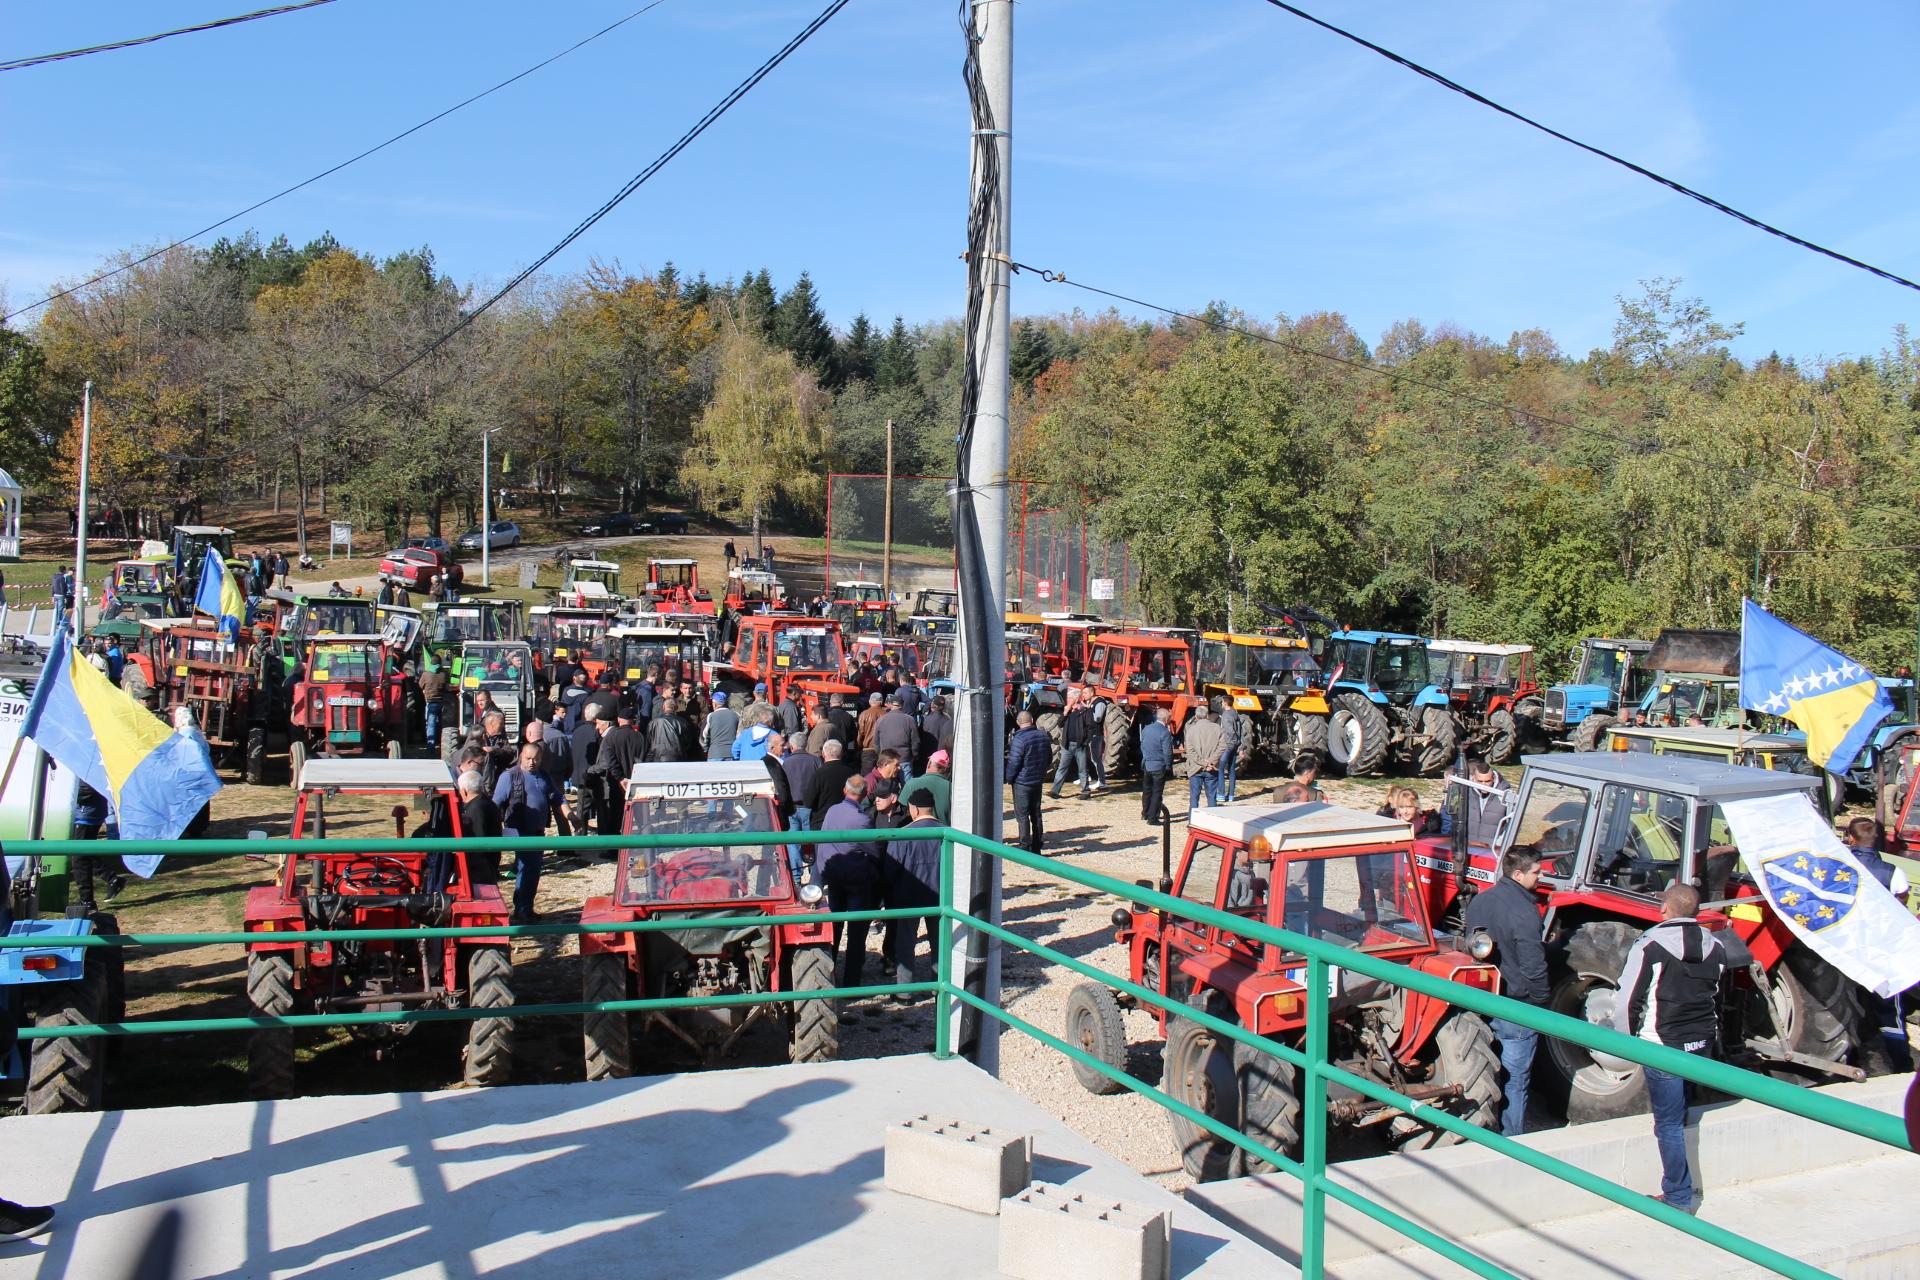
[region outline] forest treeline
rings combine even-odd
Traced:
[[[1200,320],[1144,321],[1112,313],[1033,316],[1016,322],[1013,475],[1032,482],[1036,504],[1086,509],[1102,534],[1131,548],[1154,621],[1247,626],[1268,606],[1311,605],[1355,624],[1537,645],[1553,659],[1583,635],[1649,635],[1666,625],[1737,626],[1743,594],[1887,672],[1914,659],[1920,548],[1913,503],[1920,490],[1920,343],[1898,330],[1875,356],[1805,366],[1775,357],[1743,363],[1728,348],[1740,330],[1662,279],[1623,297],[1610,346],[1574,356],[1536,328],[1500,340],[1405,320],[1370,345],[1337,313],[1261,321],[1216,303]],[[316,494],[373,528],[445,531],[473,519],[482,429],[495,428],[496,484],[567,499],[567,510],[689,501],[730,517],[818,526],[828,471],[880,472],[891,419],[900,474],[950,474],[960,388],[962,337],[955,321],[830,324],[808,275],[780,289],[763,268],[721,281],[603,264],[522,288],[395,380],[379,380],[458,321],[478,296],[442,273],[426,249],[381,260],[323,239],[302,247],[249,237],[170,252],[48,305],[30,330],[0,330],[0,461],[29,484],[71,486],[81,381],[95,381],[94,502],[169,515],[241,496]]]

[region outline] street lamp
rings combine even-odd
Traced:
[[[480,543],[482,551],[482,583],[486,589],[491,590],[490,566],[491,523],[490,489],[490,436],[503,428],[496,426],[483,429],[483,476],[480,530]]]
[[[72,619],[74,650],[78,652],[83,642],[85,631],[85,583],[88,523],[91,411],[91,391],[93,383],[89,378],[83,386],[83,424],[76,513],[75,536],[76,540]]]

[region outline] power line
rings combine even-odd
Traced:
[[[1770,235],[1909,289],[1920,290],[1920,283],[1806,239],[1761,220],[1696,189],[1604,149],[1582,141],[1527,116],[1410,59],[1281,0],[1265,0],[1269,4],[1351,42],[1520,123],[1626,169]]]
[[[1015,272],[1033,272],[1047,282],[1061,284],[1122,303],[1244,337],[1406,385],[1433,391],[1462,403],[1523,418],[1604,440],[1642,454],[1661,454],[1689,462],[1699,467],[1741,477],[1755,485],[1770,485],[1804,496],[1808,491],[1788,482],[1777,480],[1750,470],[1700,457],[1653,440],[1633,438],[1461,390],[1402,371],[1367,363],[1205,316],[1190,313],[1068,278],[1065,273],[1017,263],[1010,264]]]
[[[314,428],[365,401],[435,352],[567,248],[660,171],[812,37],[822,27],[845,7],[851,0],[833,0],[812,21],[713,106],[690,129],[570,231],[485,300],[394,369],[342,403],[299,425],[299,431]]]
[[[667,0],[652,0],[647,4],[541,61],[429,117],[349,158],[143,256],[0,316],[0,324],[35,310],[51,302],[121,274],[191,242],[375,154],[480,100],[550,65],[663,4]]]
[[[0,71],[9,71],[154,43],[175,36],[210,31],[256,20],[310,9],[334,2],[334,0],[301,0],[303,2],[283,5],[135,38],[43,55],[0,61]]]

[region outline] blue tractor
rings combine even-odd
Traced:
[[[1541,725],[1550,738],[1583,752],[1600,749],[1607,729],[1619,719],[1622,706],[1636,706],[1646,692],[1652,669],[1644,660],[1652,643],[1633,639],[1587,638],[1569,655],[1578,665],[1572,681],[1545,690]]]
[[[30,937],[46,945],[0,950],[0,994],[17,1026],[41,1028],[88,1025],[119,1020],[124,1016],[124,974],[118,949],[75,945],[69,940],[93,934],[118,932],[114,917],[104,914],[48,919],[30,918],[36,910],[37,867],[29,864],[11,884],[7,932],[13,938]],[[24,1110],[30,1114],[99,1110],[102,1105],[109,1038],[99,1036],[22,1039],[0,1059],[0,1070],[23,1090]]]
[[[1439,775],[1453,760],[1460,744],[1460,730],[1447,694],[1430,677],[1427,641],[1421,637],[1389,632],[1340,630],[1329,635],[1320,662],[1329,675],[1329,755],[1349,776],[1379,774],[1392,758],[1422,775]]]

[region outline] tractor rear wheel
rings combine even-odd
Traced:
[[[402,743],[396,739],[387,742],[385,754],[389,760],[397,760],[402,758]]]
[[[1438,775],[1455,760],[1459,746],[1459,725],[1450,709],[1445,707],[1431,706],[1422,709],[1420,717],[1420,732],[1426,743],[1419,751],[1416,763],[1419,773],[1424,776]]]
[[[1835,1062],[1852,1062],[1880,1075],[1892,1064],[1863,1061],[1863,1055],[1879,1049],[1882,1040],[1868,1018],[1859,987],[1803,944],[1795,944],[1768,975],[1773,988],[1773,1003],[1792,1051]],[[1802,1082],[1821,1082],[1826,1078],[1786,1067],[1770,1072],[1780,1078]],[[1764,1038],[1773,1037],[1772,1021],[1762,1013],[1759,1021],[1749,1023],[1749,1031]]]
[[[1485,751],[1485,757],[1489,763],[1497,765],[1512,763],[1519,755],[1519,726],[1514,716],[1510,711],[1503,709],[1494,712],[1488,717],[1487,728],[1488,735]]]
[[[1590,752],[1602,750],[1609,732],[1616,722],[1616,718],[1610,715],[1595,712],[1587,715],[1575,728],[1571,738],[1572,749],[1577,752]]]
[[[1391,738],[1391,731],[1383,710],[1364,695],[1356,692],[1344,691],[1333,695],[1331,700],[1333,709],[1328,723],[1329,756],[1349,776],[1366,776],[1380,773],[1387,759]]]
[[[294,1088],[295,1060],[292,1030],[285,1029],[259,1029],[251,1032],[248,1050],[249,1091],[254,1098],[271,1099],[291,1096]],[[283,1017],[294,1013],[295,1001],[292,958],[286,952],[255,952],[248,956],[247,995],[255,1015]]]
[[[511,1078],[515,1021],[505,1017],[476,1019],[471,1022],[463,1072],[464,1082],[470,1086],[505,1085]],[[467,1006],[471,1008],[508,1009],[515,1003],[511,982],[512,965],[508,946],[496,944],[472,948],[467,957]]]
[[[1243,1133],[1297,1159],[1301,1145],[1300,1120],[1301,1108],[1297,1069],[1282,1058],[1235,1041],[1233,1057],[1240,1090]],[[1236,1148],[1236,1176],[1251,1176],[1275,1170],[1273,1163]]]
[[[1168,1036],[1164,1049],[1163,1083],[1174,1098],[1232,1128],[1241,1124],[1240,1090],[1231,1049],[1218,1036],[1191,1019],[1170,1010]],[[1235,1176],[1239,1169],[1238,1147],[1175,1112],[1170,1117],[1185,1172],[1196,1181],[1211,1181]]]
[[[1103,717],[1102,775],[1109,783],[1131,771],[1133,762],[1131,736],[1133,718],[1128,709],[1115,704],[1108,704]]]
[[[254,725],[249,728],[246,741],[244,779],[248,785],[262,785],[266,775],[267,733],[265,725]]]
[[[1649,1105],[1640,1064],[1554,1038],[1542,1036],[1536,1054],[1536,1068],[1543,1057],[1548,1070],[1534,1074],[1548,1088],[1564,1094],[1566,1118],[1570,1124],[1644,1113]],[[1623,921],[1595,921],[1579,927],[1568,943],[1563,969],[1554,975],[1549,1008],[1599,1026],[1613,1027],[1619,980],[1627,955],[1641,930]]]
[[[795,1063],[832,1061],[838,1057],[838,1016],[830,998],[814,998],[794,1002],[788,1060]],[[831,990],[834,985],[834,956],[832,947],[814,945],[797,948],[791,958],[791,989],[796,992]]]
[[[1329,716],[1300,712],[1292,712],[1290,716],[1293,749],[1288,755],[1292,757],[1311,752],[1323,762],[1329,757]],[[1283,770],[1291,770],[1292,758],[1283,758],[1281,762]]]
[[[442,729],[439,746],[442,758],[450,763],[454,760],[459,745],[460,737],[458,728],[449,726]]]
[[[629,1016],[625,1011],[587,1012],[582,1023],[586,1080],[625,1078],[632,1074],[632,1048]],[[629,968],[624,954],[598,951],[583,958],[582,1001],[590,1003],[630,999]]]
[[[122,677],[122,690],[135,700],[151,708],[152,687],[139,663],[129,661],[124,665]]]
[[[1462,1093],[1442,1104],[1445,1111],[1483,1129],[1500,1129],[1504,1095],[1500,1079],[1501,1066],[1497,1043],[1487,1022],[1480,1015],[1456,1008],[1436,1029],[1433,1039],[1435,1058],[1429,1078],[1430,1084],[1459,1087]],[[1399,1115],[1390,1123],[1390,1141],[1398,1151],[1416,1151],[1465,1141],[1460,1136],[1442,1128],[1425,1124],[1411,1116]]]
[[[301,777],[308,755],[307,747],[304,740],[297,736],[289,743],[288,756],[289,760],[290,784],[295,791],[299,790]]]
[[[1038,713],[1035,718],[1035,727],[1048,735],[1052,746],[1053,756],[1057,761],[1064,746],[1064,737],[1063,718],[1061,713],[1049,710]]]
[[[1090,982],[1077,985],[1070,991],[1066,1005],[1064,1039],[1108,1066],[1124,1072],[1127,1059],[1127,1042],[1122,1014],[1112,991],[1104,986]],[[1068,1059],[1075,1077],[1084,1088],[1097,1095],[1112,1094],[1125,1087],[1113,1078],[1075,1059]]]
[[[29,1060],[24,1110],[30,1114],[99,1110],[102,1104],[106,1071],[107,1037],[40,1038],[23,1047]],[[45,987],[39,994],[32,1021],[37,1028],[92,1025],[109,1020],[111,1001],[108,966],[95,948],[85,950],[81,978]]]

